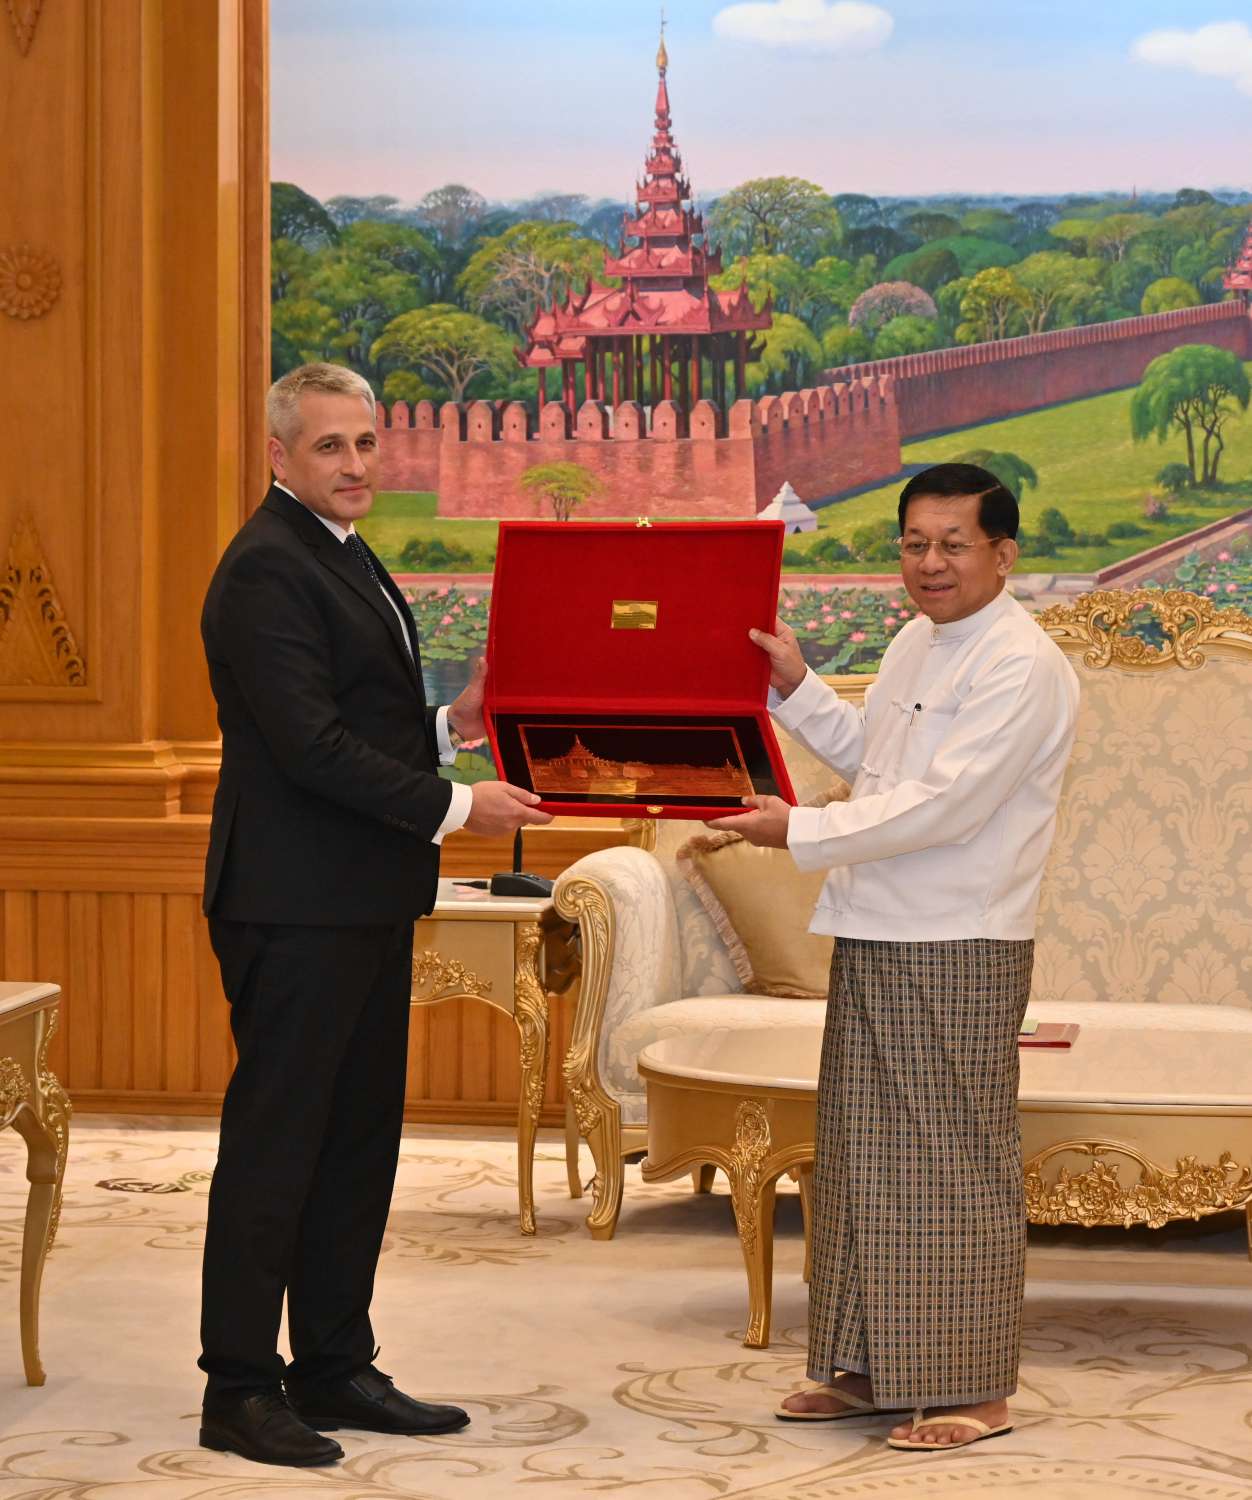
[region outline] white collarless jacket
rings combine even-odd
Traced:
[[[1062,652],[1006,590],[976,614],[946,625],[915,617],[893,638],[861,711],[844,702],[811,671],[785,701],[770,693],[771,712],[786,729],[853,785],[849,802],[791,810],[787,846],[802,869],[830,868],[810,930],[841,937],[911,941],[987,938],[1018,940],[1032,938],[1043,870],[1053,836],[1062,781],[1074,736],[1078,701],[1078,680]]]

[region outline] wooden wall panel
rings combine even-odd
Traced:
[[[228,1013],[198,896],[181,892],[0,889],[0,959],[6,977],[50,979],[62,985],[62,1022],[49,1060],[79,1109],[147,1113],[216,1113],[233,1065]],[[517,1028],[510,1018],[476,1002],[416,1008],[410,1028],[407,1118],[440,1122],[501,1123],[514,1118],[520,1083]],[[565,1099],[560,1064],[572,1025],[573,998],[569,995],[552,997],[552,1047],[545,1121],[559,1124]]]

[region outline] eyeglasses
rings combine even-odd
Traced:
[[[913,539],[897,538],[896,543],[902,555],[914,560],[923,560],[934,546],[942,557],[951,560],[962,558],[979,546],[987,543],[994,544],[1004,539],[1000,537],[980,539],[975,541],[955,541],[944,539],[936,541]]]

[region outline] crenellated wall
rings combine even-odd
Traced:
[[[812,500],[895,474],[900,468],[900,437],[891,381],[858,377],[842,385],[735,402],[725,415],[712,401],[697,401],[687,422],[675,402],[659,402],[648,425],[643,406],[629,401],[612,410],[594,400],[583,403],[573,424],[562,405],[547,404],[534,431],[528,409],[522,403],[478,402],[467,405],[418,403],[411,416],[403,402],[379,412],[384,489],[436,490],[441,517],[536,518],[551,514],[545,502],[524,490],[519,481],[527,469],[554,462],[574,462],[596,474],[603,490],[578,509],[581,517],[627,516],[752,517],[768,503],[787,479],[803,499]]]
[[[1151,359],[1185,343],[1210,343],[1246,358],[1252,357],[1252,325],[1242,302],[1223,302],[1116,321],[863,363],[824,371],[822,381],[834,385],[868,375],[887,376],[894,381],[900,433],[903,440],[976,424],[1136,384]]]

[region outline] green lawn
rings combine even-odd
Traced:
[[[360,533],[391,571],[411,571],[399,555],[406,542],[413,538],[427,541],[437,538],[446,544],[462,547],[471,554],[471,562],[456,569],[440,568],[434,571],[490,572],[493,568],[498,522],[490,519],[449,519],[436,517],[437,495],[429,492],[379,492],[369,516],[360,523]]]
[[[1061,509],[1075,531],[1103,532],[1115,521],[1132,521],[1143,526],[1146,535],[1111,541],[1106,546],[1063,549],[1054,556],[1020,558],[1018,572],[1091,572],[1252,504],[1252,415],[1240,414],[1227,423],[1220,475],[1229,490],[1179,498],[1164,521],[1147,522],[1142,515],[1143,500],[1149,492],[1167,499],[1153,478],[1166,463],[1186,460],[1182,437],[1136,444],[1130,438],[1129,407],[1132,392],[1128,389],[904,445],[903,458],[907,465],[943,462],[972,447],[1014,452],[1036,468],[1040,483],[1022,496],[1022,525],[1028,531],[1036,530],[1037,517],[1046,506]],[[900,484],[894,483],[818,510],[819,531],[788,539],[788,547],[804,551],[829,532],[846,541],[857,526],[895,514]],[[831,572],[897,572],[895,562],[851,562],[830,567]],[[803,564],[792,564],[786,571],[806,571]]]

